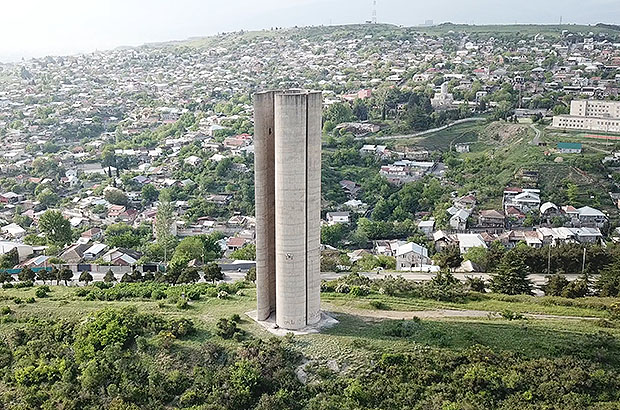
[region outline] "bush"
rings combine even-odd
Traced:
[[[7,315],[13,312],[9,306],[4,306],[0,308],[0,314],[3,315]]]
[[[351,288],[350,287],[347,283],[341,282],[335,287],[335,291],[336,293],[347,294],[349,293]]]
[[[29,288],[34,286],[34,283],[31,281],[22,281],[24,282],[19,282],[14,285],[14,288],[19,289],[25,288]],[[6,285],[5,286],[6,288]]]
[[[456,302],[461,301],[467,294],[463,284],[448,271],[439,271],[432,280],[427,282],[422,285],[422,297],[439,301]]]
[[[10,283],[4,283],[3,286],[4,289],[9,289],[14,288],[14,284]]]
[[[224,318],[220,318],[216,325],[217,330],[217,334],[221,337],[225,339],[230,339],[235,337],[235,341],[236,340],[242,337],[244,332],[236,326],[238,321],[232,320],[236,318],[232,317],[230,319]]]
[[[44,298],[48,295],[47,294],[48,291],[42,287],[38,287],[35,292],[35,296],[38,298]]]
[[[473,292],[486,293],[486,282],[481,278],[466,277],[466,288]]]
[[[359,297],[365,296],[369,295],[371,289],[367,286],[364,285],[360,286],[352,286],[349,293],[354,296]]]
[[[389,336],[396,337],[407,338],[412,336],[416,333],[421,329],[421,320],[417,317],[415,317],[411,320],[407,321],[405,320],[388,322],[385,334]]]
[[[381,301],[377,300],[373,300],[369,302],[369,305],[373,308],[379,310],[390,310],[390,306],[385,303]]]
[[[178,309],[182,309],[184,310],[189,308],[190,307],[186,299],[182,297],[180,298],[179,298],[176,304],[176,306]]]
[[[524,315],[520,313],[511,311],[509,310],[503,310],[500,314],[503,318],[510,321],[517,320],[524,320],[526,319]]]
[[[20,305],[18,304],[23,304],[24,302],[21,298],[17,297],[13,299],[13,301],[14,303]]]
[[[561,296],[564,289],[569,283],[569,282],[564,275],[557,274],[551,275],[546,277],[547,281],[545,285],[541,286],[541,289],[544,291],[545,295],[554,296]]]
[[[25,302],[28,303],[35,303],[35,299],[34,297],[30,297],[26,299]]]

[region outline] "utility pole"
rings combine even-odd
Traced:
[[[547,271],[547,275],[550,275],[551,257],[551,247],[549,244],[548,249],[548,258]]]

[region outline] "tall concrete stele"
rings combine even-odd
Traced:
[[[255,157],[256,249],[257,319],[265,322],[275,311],[275,322],[280,328],[298,330],[318,323],[321,317],[320,308],[320,212],[321,190],[321,137],[322,93],[298,90],[269,91],[256,94],[254,98],[255,120]]]

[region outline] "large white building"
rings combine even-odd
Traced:
[[[570,115],[561,115],[553,117],[553,127],[557,128],[609,132],[620,132],[620,101],[581,100],[575,100],[571,102]]]

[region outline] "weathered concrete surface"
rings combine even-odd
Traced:
[[[338,320],[329,315],[324,312],[320,312],[319,321],[312,325],[305,326],[304,328],[293,330],[283,328],[276,325],[275,316],[274,314],[266,320],[256,320],[256,311],[252,311],[245,314],[261,326],[271,333],[277,336],[285,336],[290,333],[297,335],[304,335],[320,333],[323,330],[333,326],[339,323]]]
[[[257,219],[256,232],[257,313],[259,320],[266,320],[275,310],[276,306],[275,251],[275,213],[274,156],[274,100],[275,92],[272,91],[256,94],[254,99],[255,131],[254,139],[255,153],[255,214]]]
[[[320,321],[320,209],[321,187],[321,131],[322,93],[291,90],[257,94],[255,98],[255,159],[256,181],[257,251],[257,317],[262,320],[275,310],[275,320],[279,327],[289,329],[301,329]],[[271,286],[275,276],[275,291]],[[270,297],[275,293],[275,303]]]

